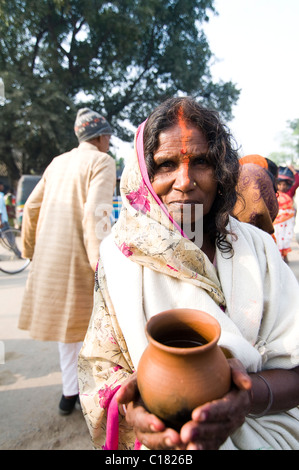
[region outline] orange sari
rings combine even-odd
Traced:
[[[282,192],[278,192],[278,197],[279,211],[277,216],[274,222],[274,224],[279,224],[295,216],[295,211],[292,198],[287,194]]]

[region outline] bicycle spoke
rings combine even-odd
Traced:
[[[0,232],[0,270],[6,273],[10,274],[14,274],[22,271],[29,265],[30,261],[22,258],[21,253],[21,232],[16,229],[12,228],[7,230]]]

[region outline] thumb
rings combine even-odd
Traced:
[[[137,383],[137,374],[135,373],[127,379],[121,386],[119,390],[116,393],[115,397],[118,403],[122,404],[126,404],[132,401],[138,397],[139,393]]]
[[[241,390],[250,390],[252,386],[252,381],[245,368],[241,362],[235,359],[228,359],[231,368],[232,380],[237,387]]]

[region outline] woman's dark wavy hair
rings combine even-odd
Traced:
[[[207,139],[208,145],[207,159],[215,171],[215,176],[218,183],[218,188],[217,195],[210,212],[204,218],[204,232],[209,234],[211,238],[223,253],[227,253],[232,251],[232,244],[226,240],[228,219],[237,200],[237,194],[236,189],[239,173],[239,169],[238,154],[232,143],[233,139],[228,129],[222,122],[218,113],[215,111],[205,108],[190,97],[180,97],[178,98],[170,98],[158,106],[149,117],[146,123],[144,131],[144,149],[145,159],[150,179],[152,182],[156,169],[154,159],[154,155],[159,145],[159,134],[169,128],[177,124],[180,116],[182,116],[186,123],[189,123],[200,129]]]

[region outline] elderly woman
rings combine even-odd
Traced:
[[[79,376],[82,406],[95,447],[106,449],[131,449],[140,444],[149,449],[299,449],[299,366],[299,296],[297,280],[282,260],[272,237],[256,227],[236,220],[229,215],[235,205],[239,166],[237,154],[232,146],[229,134],[216,113],[205,109],[190,98],[173,98],[160,105],[137,131],[134,155],[124,171],[121,183],[123,207],[119,220],[101,246],[95,289],[94,310],[79,360]],[[138,392],[136,373],[139,360],[147,344],[144,328],[147,320],[161,311],[182,307],[203,310],[217,319],[221,326],[219,345],[229,351],[232,380],[231,390],[222,398],[195,408],[190,419],[178,431],[167,426],[158,417],[146,411]],[[202,236],[187,237],[185,230],[186,220],[194,226],[203,226]],[[202,214],[196,210],[202,206]]]

